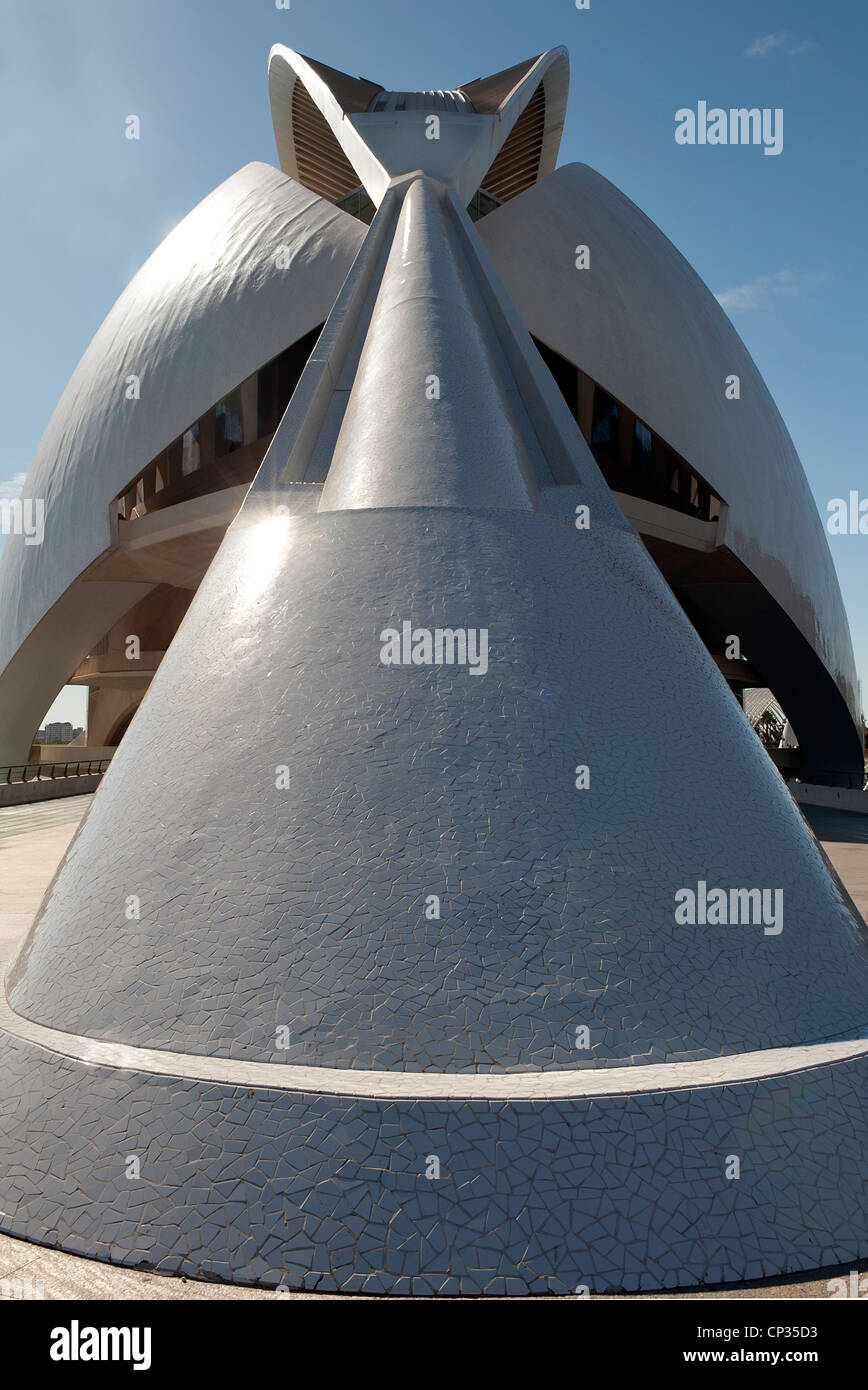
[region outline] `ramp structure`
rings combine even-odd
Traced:
[[[282,167],[326,198],[370,200],[370,227],[266,455],[52,885],[7,981],[0,1107],[0,1229],[118,1263],[287,1287],[405,1293],[523,1293],[676,1287],[818,1268],[868,1254],[862,1199],[868,1119],[868,933],[702,640],[620,505],[465,210],[480,193],[506,203],[553,171],[567,90],[562,50],[450,93],[389,93],[278,48],[271,56],[272,107]],[[574,256],[573,225],[564,228],[563,255]]]

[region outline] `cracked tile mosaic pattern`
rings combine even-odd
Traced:
[[[635,1290],[747,1279],[829,1266],[868,1255],[863,1168],[868,1132],[868,1091],[864,1058],[752,1083],[637,1096],[551,1102],[381,1101],[216,1085],[76,1064],[5,1034],[0,1100],[0,1227],[13,1235],[123,1264],[248,1283],[328,1291],[433,1294],[573,1293],[577,1285]],[[741,1179],[724,1179],[726,1155],[741,1155]],[[127,1155],[141,1158],[140,1180],[124,1177]],[[440,1159],[440,1179],[424,1177],[431,1155]]]
[[[266,498],[233,525],[53,885],[12,977],[9,1002],[21,1015],[50,1027],[141,1046],[262,1061],[424,1071],[521,1071],[677,1061],[822,1040],[868,1024],[868,967],[863,926],[706,651],[631,531],[601,526],[581,533],[563,516],[438,509],[274,515]],[[482,677],[456,667],[388,667],[380,664],[380,631],[407,618],[416,626],[489,628],[490,668]],[[768,937],[758,925],[684,927],[675,922],[675,892],[702,879],[711,886],[784,888],[784,931]],[[590,790],[574,787],[578,763],[591,769]],[[140,921],[124,917],[130,894],[140,897]],[[424,916],[430,894],[440,897],[440,920]],[[228,663],[239,678],[220,683],[211,674]],[[289,768],[290,787],[276,788],[277,765]],[[589,1028],[588,1050],[575,1048],[578,1026]]]

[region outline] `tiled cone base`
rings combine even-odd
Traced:
[[[674,1287],[808,1270],[868,1255],[862,1177],[867,1128],[864,1043],[799,1070],[802,1050],[868,1024],[865,930],[713,664],[632,531],[601,526],[582,535],[567,518],[544,513],[420,509],[316,513],[314,489],[296,516],[273,517],[249,502],[225,540],[49,892],[8,987],[19,1020],[116,1045],[115,1065],[73,1059],[28,1037],[5,1034],[0,1097],[0,1228],[19,1236],[127,1264],[297,1288],[473,1294]],[[407,618],[417,626],[489,628],[490,671],[383,666],[378,634]],[[676,925],[675,892],[702,879],[719,886],[784,888],[784,931]],[[260,1085],[262,1063],[380,1073],[368,1096]],[[124,1047],[168,1049],[191,1059],[187,1076],[144,1072]],[[480,1096],[425,1099],[425,1081],[445,1072],[479,1079]],[[773,1048],[794,1051],[750,1079],[732,1080],[738,1055]],[[217,1058],[251,1066],[238,1085],[200,1079]],[[506,1075],[536,1098],[486,1098],[484,1083]],[[419,1074],[419,1098],[389,1095],[389,1076]],[[641,1093],[643,1070],[670,1063],[667,1085]],[[582,1096],[582,1084],[609,1070],[612,1093]],[[701,1087],[688,1084],[696,1058],[720,1068]],[[569,1071],[576,1093],[546,1096]],[[590,767],[591,789],[575,789],[577,765]],[[441,899],[438,921],[423,914],[429,894]],[[140,897],[140,919],[125,919],[129,894]],[[590,1048],[576,1051],[576,1027],[587,1025]],[[290,770],[290,787],[276,788],[278,765]]]
[[[522,1294],[671,1288],[813,1270],[868,1257],[864,1165],[868,1134],[868,1059],[862,1058],[756,1082],[640,1095],[546,1102],[388,1101],[224,1086],[85,1065],[3,1037],[1,1227],[13,1235],[120,1264],[237,1282],[325,1291],[437,1294]],[[728,1154],[741,1155],[741,1178],[727,1181],[723,1171]],[[141,1178],[125,1177],[131,1154],[141,1158]],[[440,1158],[440,1179],[425,1177],[432,1154]]]

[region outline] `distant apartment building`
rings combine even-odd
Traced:
[[[69,721],[55,722],[46,724],[44,728],[39,730],[35,741],[41,743],[69,743],[83,731],[80,727],[75,728]]]

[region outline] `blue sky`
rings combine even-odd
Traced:
[[[851,0],[728,0],[593,0],[587,12],[570,0],[437,0],[292,0],[289,11],[262,0],[0,0],[0,162],[5,214],[0,222],[0,374],[4,395],[0,483],[10,486],[29,466],[43,428],[82,351],[124,285],[171,227],[218,183],[250,159],[276,163],[265,84],[267,50],[278,41],[395,90],[456,85],[562,43],[570,50],[573,82],[560,162],[584,160],[617,184],[665,231],[721,299],[762,371],[788,425],[824,517],[829,498],[868,490],[862,405],[866,390],[866,325],[868,314],[865,60],[868,14]],[[674,142],[674,112],[703,100],[713,105],[784,108],[785,151],[774,159],[753,148],[688,148]],[[863,691],[868,692],[868,537],[830,538],[850,620]],[[81,723],[83,691],[69,691],[54,713]],[[124,139],[124,117],[141,117],[141,141]]]

